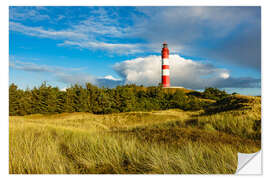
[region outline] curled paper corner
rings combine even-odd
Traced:
[[[260,175],[262,174],[261,157],[261,151],[257,151],[259,152],[247,154],[245,153],[238,153],[238,164],[237,169],[235,174],[240,175]]]

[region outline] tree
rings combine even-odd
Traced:
[[[20,103],[21,93],[19,91],[17,86],[13,83],[9,86],[9,115],[18,115],[20,109],[20,105],[19,101]]]
[[[120,86],[116,87],[116,95],[117,103],[119,106],[119,111],[121,112],[125,112],[132,111],[137,109],[137,104],[135,92],[134,87],[133,89],[132,85],[128,85],[124,86]]]

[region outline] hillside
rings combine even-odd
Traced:
[[[91,174],[107,173],[114,174],[145,174],[195,174],[199,173],[208,174],[214,174],[235,173],[237,165],[237,152],[248,153],[255,153],[260,149],[261,139],[261,101],[260,97],[234,95],[218,100],[208,100],[212,103],[204,110],[191,111],[178,109],[129,112],[107,114],[101,115],[83,112],[52,114],[38,114],[22,116],[10,116],[10,157],[9,172],[13,174],[29,173],[40,174],[52,173],[61,174],[65,173],[74,174],[84,173]],[[234,109],[228,108],[233,105]]]

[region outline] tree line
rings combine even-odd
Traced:
[[[206,88],[204,92],[195,92],[185,93],[182,89],[177,89],[172,92],[163,90],[161,86],[149,87],[130,85],[117,86],[116,88],[99,88],[87,82],[84,86],[76,84],[68,88],[64,91],[62,91],[57,87],[53,87],[43,82],[40,86],[25,90],[19,89],[17,85],[13,84],[9,85],[9,115],[17,115],[38,114],[36,113],[45,114],[71,112],[88,112],[96,114],[103,114],[123,112],[138,111],[164,110],[168,109],[177,108],[185,110],[199,110],[210,104],[205,101],[199,100],[202,98],[217,100],[222,98],[228,94],[224,91],[221,91],[215,88]]]

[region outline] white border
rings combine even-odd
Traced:
[[[1,5],[4,4],[4,3],[1,3],[0,19],[1,25],[0,31],[1,31],[0,35],[1,35],[0,49],[1,49],[0,53],[1,57],[0,64],[0,128],[1,146],[0,151],[1,159],[0,168],[0,172],[1,180],[3,175],[7,176],[8,170],[8,156],[9,158],[8,149],[8,55],[9,51],[8,46],[8,10],[6,1],[5,1],[5,5]]]
[[[269,153],[263,153],[263,176],[221,176],[195,175],[188,176],[184,175],[170,175],[165,178],[190,178],[215,179],[219,178],[223,179],[232,178],[254,179],[267,178],[270,174],[270,165],[268,161],[270,161],[269,135],[270,131],[270,117],[269,113],[270,103],[270,72],[269,70],[270,66],[269,47],[270,49],[269,41],[270,27],[269,29],[270,15],[269,0],[115,0],[117,1],[109,0],[8,0],[1,0],[1,8],[0,14],[1,22],[1,48],[0,71],[0,96],[1,104],[0,102],[1,116],[0,122],[1,144],[0,153],[1,157],[0,172],[1,179],[14,178],[26,179],[37,178],[41,179],[54,178],[59,178],[55,175],[45,176],[30,175],[26,176],[8,175],[8,5],[18,6],[22,5],[35,6],[78,6],[82,5],[87,6],[105,6],[103,5],[112,6],[177,6],[175,5],[195,6],[262,6],[262,112],[263,110],[262,119],[262,126],[263,136],[262,140],[263,144],[263,151]],[[164,179],[164,176],[156,175],[149,176],[139,175],[132,176],[122,175],[111,175],[107,176],[95,175],[88,176],[78,175],[64,175],[64,177],[58,177],[67,179],[82,178],[88,179],[91,178],[105,178],[107,177],[111,179],[130,179],[147,178]],[[268,142],[263,140],[268,139]]]

